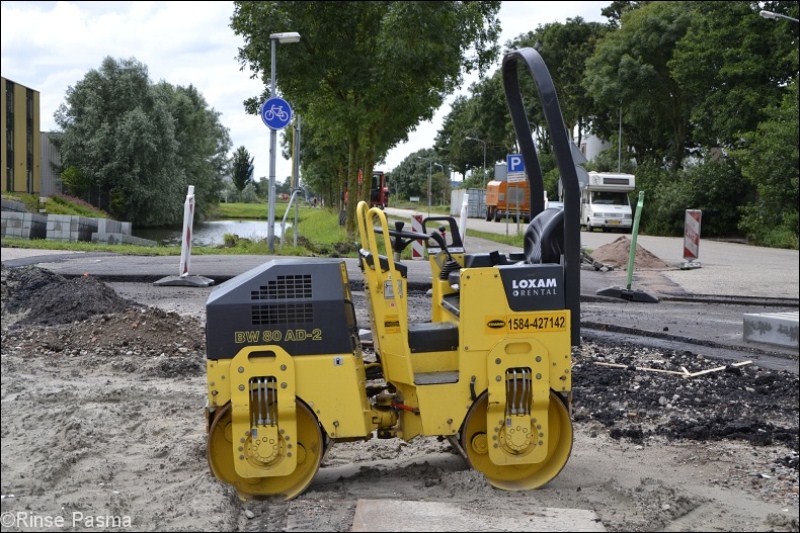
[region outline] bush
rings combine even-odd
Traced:
[[[689,208],[702,210],[702,232],[705,237],[727,237],[739,235],[738,227],[741,214],[741,208],[754,200],[755,196],[751,188],[732,159],[722,156],[707,156],[704,162],[688,168],[682,172],[689,194]]]
[[[698,209],[702,211],[702,235],[708,237],[730,237],[739,235],[738,229],[743,207],[753,200],[754,194],[732,159],[716,154],[712,155],[706,154],[702,160],[671,176],[664,169],[641,167],[637,173],[638,189],[646,191],[644,212],[642,218],[643,231],[650,234],[680,236],[684,229],[685,209]]]
[[[754,244],[767,247],[793,249],[797,250],[800,245],[797,229],[799,223],[797,211],[777,215],[770,213],[762,202],[757,205],[751,205],[743,207],[740,225],[746,232],[747,239]],[[771,216],[781,222],[777,225],[764,223],[764,219]]]

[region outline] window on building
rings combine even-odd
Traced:
[[[14,191],[14,83],[6,79],[5,87],[6,105],[7,109],[5,126],[7,143],[6,146],[6,189],[9,191]]]

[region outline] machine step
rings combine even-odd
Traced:
[[[428,385],[452,383],[457,383],[459,379],[459,371],[446,371],[444,372],[437,372],[415,373],[414,376],[414,381],[416,385]]]

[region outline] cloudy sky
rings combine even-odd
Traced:
[[[53,116],[59,105],[63,103],[66,90],[82,79],[88,71],[99,68],[103,57],[110,56],[116,59],[134,58],[148,67],[151,81],[156,82],[163,80],[173,85],[194,85],[204,96],[209,106],[221,113],[221,121],[230,131],[234,149],[244,145],[254,158],[254,175],[257,179],[269,173],[269,131],[258,116],[245,114],[242,101],[261,92],[261,82],[251,79],[249,70],[241,71],[236,56],[242,42],[229,27],[234,3],[221,1],[135,2],[3,1],[1,5],[2,76],[41,92],[41,130],[48,131],[57,129]],[[537,2],[503,2],[499,16],[502,26],[501,44],[542,24],[580,16],[589,21],[606,22],[599,12],[609,1],[585,1]],[[409,136],[409,141],[392,149],[382,167],[390,171],[412,152],[432,146],[436,133],[448,111],[453,94],[436,113],[432,121],[420,124]],[[291,164],[278,155],[276,176],[279,181],[291,173]],[[467,79],[462,94],[474,79]],[[280,78],[280,62],[276,70]]]

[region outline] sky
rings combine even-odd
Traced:
[[[259,116],[245,113],[242,101],[261,93],[263,86],[248,69],[242,70],[237,59],[238,49],[244,43],[229,27],[234,2],[210,1],[153,2],[149,1],[120,2],[114,1],[2,1],[0,14],[2,55],[0,64],[3,77],[40,92],[41,131],[58,131],[54,116],[69,87],[74,87],[91,69],[98,69],[107,55],[117,60],[134,58],[147,67],[152,82],[165,81],[173,85],[197,87],[211,109],[221,113],[220,121],[230,132],[233,150],[243,145],[254,158],[254,176],[256,180],[269,175],[269,131]],[[610,1],[503,1],[499,16],[502,29],[500,45],[543,24],[581,16],[587,21],[606,22],[600,12]],[[447,98],[431,120],[422,123],[410,133],[408,141],[393,148],[379,168],[390,171],[412,152],[433,146],[436,135],[456,96],[468,93],[468,88],[478,77],[466,77],[461,90]],[[276,160],[276,178],[279,183],[291,173],[291,163],[278,153]],[[277,76],[280,80],[281,69],[278,61]],[[489,74],[499,66],[499,60]]]

